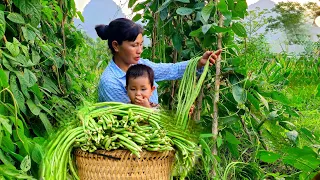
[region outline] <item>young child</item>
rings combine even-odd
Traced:
[[[157,104],[155,104],[149,101],[150,98],[152,94],[156,87],[154,85],[154,71],[150,67],[143,64],[137,64],[129,67],[126,74],[126,87],[127,93],[132,104],[140,105],[149,108],[157,108],[160,106]]]

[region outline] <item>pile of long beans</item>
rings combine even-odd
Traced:
[[[93,152],[98,149],[114,150],[115,149],[127,149],[131,151],[133,155],[139,157],[142,150],[155,151],[169,151],[175,149],[177,160],[182,167],[178,167],[178,173],[185,177],[188,170],[192,167],[194,160],[194,152],[198,149],[196,144],[188,139],[188,135],[174,126],[173,118],[160,112],[157,112],[151,109],[135,105],[112,102],[104,102],[91,105],[81,109],[78,113],[78,119],[72,121],[68,124],[60,128],[50,139],[47,143],[44,158],[42,164],[42,168],[40,176],[45,179],[58,179],[65,180],[68,174],[72,174],[75,179],[79,179],[76,170],[72,153],[73,148],[80,148],[85,151]]]

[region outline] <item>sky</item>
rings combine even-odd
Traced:
[[[127,6],[127,2],[128,4],[129,0],[113,0],[118,6],[122,7],[122,9],[123,13],[127,16],[131,14],[131,12],[129,8]],[[76,4],[78,10],[82,12],[85,6],[88,4],[90,0],[75,0]],[[320,1],[318,0],[271,0],[277,3],[283,1],[288,2],[297,1],[295,2],[305,3],[310,1],[313,2],[318,2],[319,6],[320,5]],[[247,0],[248,5],[250,5],[255,3],[259,0]],[[142,0],[137,0],[140,1],[144,1]]]

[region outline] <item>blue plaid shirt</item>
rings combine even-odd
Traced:
[[[125,103],[129,103],[130,101],[125,88],[126,84],[126,73],[115,64],[113,60],[111,60],[101,76],[98,88],[98,94],[100,102],[109,101],[121,102]],[[150,98],[150,102],[158,104],[158,94],[157,90],[158,84],[155,82],[166,80],[174,80],[182,78],[184,72],[187,66],[189,61],[185,61],[176,63],[155,63],[150,61],[146,59],[140,59],[137,64],[144,64],[152,68],[155,75],[154,84],[156,88]]]

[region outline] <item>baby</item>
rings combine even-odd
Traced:
[[[132,104],[134,104],[142,106],[149,108],[158,108],[159,105],[151,102],[149,100],[152,94],[156,87],[154,85],[154,73],[152,69],[150,67],[143,64],[137,64],[129,67],[126,74],[126,87],[127,93]]]

